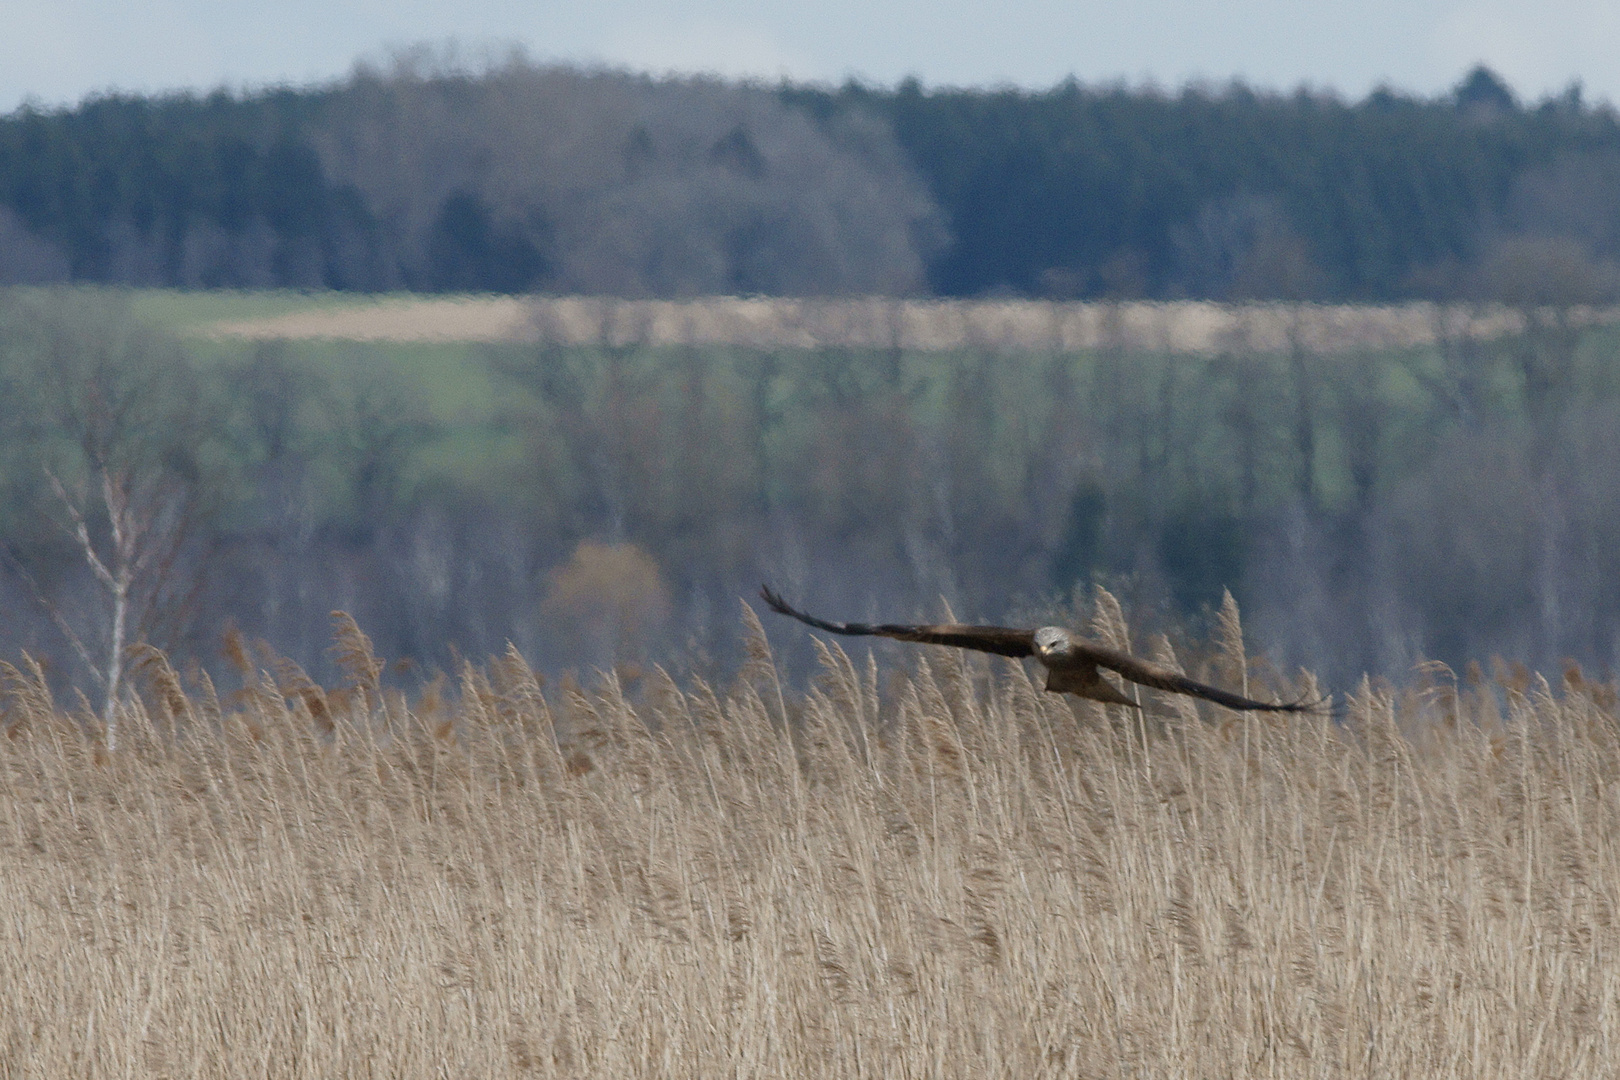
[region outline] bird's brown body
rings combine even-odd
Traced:
[[[1137,703],[1103,678],[1100,669],[1112,670],[1128,681],[1162,691],[1202,698],[1235,710],[1296,712],[1315,707],[1307,703],[1265,703],[1198,682],[1168,668],[1145,662],[1122,652],[1082,640],[1058,626],[1022,629],[995,626],[952,624],[919,625],[840,623],[823,620],[793,608],[769,588],[762,588],[761,597],[771,609],[822,630],[837,634],[887,637],[904,641],[943,645],[1017,658],[1035,657],[1047,668],[1046,690],[1108,703],[1137,707]]]

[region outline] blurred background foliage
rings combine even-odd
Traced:
[[[733,661],[736,602],[767,579],[814,608],[847,617],[1060,618],[1098,581],[1132,602],[1144,630],[1197,622],[1229,587],[1265,646],[1332,679],[1400,670],[1422,655],[1460,662],[1498,652],[1544,666],[1568,656],[1612,670],[1620,647],[1617,332],[1585,316],[1620,299],[1620,116],[1577,90],[1529,104],[1483,67],[1433,100],[1379,90],[1363,100],[1225,86],[1010,89],[764,85],[541,66],[515,56],[473,70],[426,49],[324,86],[147,98],[112,95],[0,117],[0,328],[0,651],[49,655],[63,678],[104,644],[108,587],[87,556],[116,550],[115,516],[163,537],[161,571],[144,569],[141,634],[209,663],[229,620],[321,673],[330,609],[352,610],[386,654],[441,666],[515,645],[545,668],[653,660],[700,669]],[[981,341],[957,350],[372,343],[177,339],[169,329],[337,303],[345,293],[399,290],[620,296],[1023,296],[1051,298],[1378,301],[1417,297],[1514,311],[1523,331],[1489,338],[1444,329],[1433,346],[1326,353],[1259,349],[1239,333],[1214,353],[1185,356],[1120,344],[1070,353]]]
[[[185,492],[191,526],[155,642],[211,665],[229,623],[318,672],[328,670],[329,611],[352,611],[385,655],[437,666],[502,651],[508,640],[549,670],[652,661],[701,671],[735,662],[737,604],[767,580],[815,610],[840,618],[1072,619],[1097,581],[1132,602],[1141,630],[1196,629],[1231,588],[1261,646],[1340,681],[1367,671],[1397,674],[1421,656],[1462,664],[1497,653],[1547,667],[1567,656],[1612,670],[1620,647],[1620,330],[1561,322],[1554,310],[1518,335],[1330,355],[1231,348],[1204,356],[1106,348],[1074,353],[980,346],[955,352],[533,344],[423,345],[177,339],[154,325],[202,302],[195,296],[72,288],[10,290],[0,304],[0,539],[5,546],[0,652],[27,648],[73,670],[51,608],[89,636],[100,632],[96,585],[45,470],[89,495],[97,461],[113,461]]]

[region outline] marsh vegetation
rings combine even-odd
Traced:
[[[1620,895],[1620,729],[1613,690],[1570,670],[1558,684],[1509,670],[1458,679],[1439,666],[1407,691],[1363,682],[1337,715],[1242,716],[1148,695],[1146,719],[1042,693],[1021,666],[928,651],[904,666],[854,659],[829,642],[808,693],[783,685],[761,626],[746,616],[747,666],[725,686],[621,669],[590,684],[547,683],[513,650],[408,698],[380,684],[381,662],[352,620],[336,624],[341,683],[324,689],[287,660],[237,640],[227,680],[185,679],[157,652],[144,652],[115,754],[71,702],[55,703],[37,668],[6,665],[0,789],[0,1070],[21,1077],[715,1076],[1612,1076]],[[1246,653],[1231,609],[1212,649],[1183,651],[1192,672],[1282,694],[1309,689]],[[1128,635],[1117,605],[1099,593],[1090,631],[1108,640]]]

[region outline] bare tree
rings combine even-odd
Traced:
[[[18,215],[8,207],[0,206],[0,285],[28,284],[33,285],[67,281],[72,267],[65,255],[54,245],[30,231]]]
[[[1508,199],[1507,218],[1511,228],[1533,236],[1561,236],[1578,240],[1597,260],[1620,260],[1620,151],[1568,154],[1548,165],[1526,171],[1516,181]]]
[[[1516,350],[1526,407],[1533,417],[1542,418],[1562,402],[1574,369],[1576,351],[1587,326],[1584,309],[1614,302],[1620,295],[1620,267],[1595,257],[1586,245],[1572,237],[1560,235],[1523,235],[1503,238],[1492,243],[1472,273],[1471,290],[1477,298],[1506,304],[1519,312],[1524,328]]]
[[[942,215],[885,124],[870,115],[848,114],[823,122],[786,105],[767,88],[700,78],[656,80],[623,73],[540,66],[513,55],[476,72],[452,58],[413,53],[385,71],[363,69],[333,96],[317,141],[327,175],[355,187],[392,242],[398,277],[414,287],[536,289],[630,296],[765,292],[792,295],[908,294],[923,291],[925,264],[945,238]]]
[[[1466,428],[1479,424],[1486,407],[1489,386],[1486,344],[1474,329],[1482,305],[1471,300],[1453,300],[1457,293],[1457,267],[1451,266],[1434,270],[1426,276],[1430,291],[1443,297],[1445,301],[1431,306],[1430,318],[1437,349],[1432,356],[1418,354],[1403,370],[1421,385],[1443,412]]]
[[[108,750],[116,748],[117,709],[123,690],[126,649],[164,635],[158,632],[160,623],[183,615],[194,597],[201,578],[182,579],[179,562],[192,533],[194,501],[188,486],[171,475],[149,472],[143,475],[103,464],[95,469],[95,494],[71,493],[54,472],[46,469],[51,488],[69,518],[71,535],[104,594],[104,612],[100,620],[104,639],[99,659],[59,606],[41,593],[41,601],[103,693],[101,714]],[[100,515],[105,523],[104,538],[92,536],[91,516]]]
[[[1330,284],[1305,241],[1275,199],[1241,191],[1206,203],[1192,220],[1175,231],[1180,286],[1190,295],[1234,299],[1300,300],[1321,296]]]
[[[1294,413],[1292,436],[1296,456],[1295,493],[1307,512],[1317,509],[1316,473],[1317,457],[1316,378],[1312,369],[1318,363],[1305,340],[1302,307],[1296,304],[1290,318],[1288,333],[1288,371],[1292,392]]]
[[[142,643],[171,644],[190,616],[201,582],[201,539],[198,528],[210,488],[201,462],[209,412],[183,353],[176,344],[138,325],[118,303],[66,293],[37,296],[13,324],[6,344],[20,362],[28,407],[10,413],[14,445],[46,484],[40,510],[52,507],[76,557],[89,573],[91,600],[60,577],[37,573],[13,550],[11,558],[102,694],[101,715],[109,748],[116,744],[117,711],[125,688],[125,660],[130,647]]]

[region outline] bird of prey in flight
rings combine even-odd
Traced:
[[[1162,691],[1202,698],[1234,710],[1296,712],[1314,709],[1315,703],[1265,703],[1198,682],[1177,672],[1078,638],[1066,629],[1051,626],[1029,629],[960,624],[912,625],[841,623],[822,620],[792,607],[767,586],[762,588],[760,596],[771,609],[821,630],[837,634],[887,637],[903,641],[942,645],[1018,658],[1035,657],[1047,668],[1046,690],[1108,703],[1139,707],[1137,703],[1102,678],[1099,668],[1107,668],[1131,682]]]

